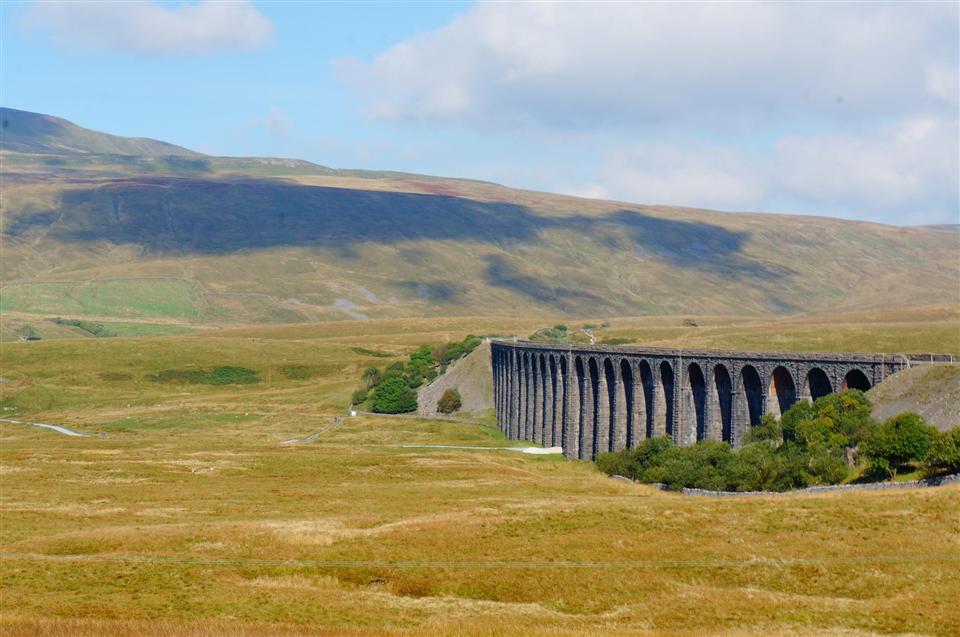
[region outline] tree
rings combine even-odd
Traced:
[[[368,388],[375,386],[381,381],[382,375],[378,367],[370,366],[362,374],[361,378],[366,384]]]
[[[400,376],[391,376],[383,380],[374,391],[372,408],[375,413],[402,413],[415,411],[417,407],[417,396],[410,388],[405,379]]]
[[[829,418],[834,424],[834,430],[846,436],[848,446],[858,446],[861,439],[872,429],[877,426],[871,415],[871,403],[864,393],[858,390],[848,390],[843,392],[829,394],[820,398],[813,403],[814,411],[818,417]]]
[[[863,439],[860,447],[870,466],[873,470],[895,476],[898,468],[909,462],[922,460],[926,457],[932,442],[937,435],[936,429],[926,424],[920,416],[912,412],[906,412],[890,418],[881,425],[870,430]]]
[[[931,443],[926,460],[929,473],[942,471],[955,472],[960,471],[960,425],[947,431],[938,432]]]
[[[459,391],[455,388],[446,390],[438,401],[437,406],[438,412],[445,414],[450,414],[460,409],[462,405],[461,397]]]
[[[419,370],[422,375],[436,363],[433,352],[430,346],[424,345],[410,355],[410,366]]]

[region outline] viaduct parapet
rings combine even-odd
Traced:
[[[726,440],[734,446],[741,445],[750,426],[756,425],[765,412],[777,417],[798,400],[813,400],[832,392],[849,388],[867,390],[888,376],[910,365],[912,357],[900,354],[777,353],[592,346],[570,346],[540,342],[494,340],[491,344],[495,408],[499,426],[509,439],[521,439],[562,448],[568,458],[593,459],[596,453],[634,447],[644,438],[667,435],[680,445],[690,445],[699,440]]]

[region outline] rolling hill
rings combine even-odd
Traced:
[[[3,245],[0,308],[9,319],[27,321],[53,316],[182,324],[275,323],[375,317],[503,315],[597,317],[654,314],[777,314],[960,302],[958,234],[940,227],[906,228],[817,217],[723,212],[592,200],[512,189],[491,183],[398,173],[335,169],[296,159],[212,157],[154,140],[105,135],[50,116],[2,108]]]

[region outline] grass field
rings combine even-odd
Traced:
[[[364,366],[388,364],[416,347],[473,333],[530,334],[545,322],[488,318],[361,321],[207,331],[184,336],[58,340],[0,344],[2,409],[5,416],[61,424],[95,435],[76,439],[22,424],[0,423],[1,632],[6,635],[601,634],[686,635],[960,635],[960,488],[728,499],[688,498],[606,478],[588,464],[497,449],[512,445],[487,426],[446,421],[360,416],[336,423]],[[776,328],[745,320],[699,319],[700,327],[683,326],[683,318],[614,320],[601,331],[665,345],[737,347],[750,342],[762,349],[868,349],[871,341],[899,349],[960,351],[957,340],[943,341],[956,309],[932,308],[909,312],[793,319]],[[255,371],[259,382],[244,385],[166,384],[147,379],[161,371],[206,371],[218,366],[241,366]],[[404,447],[400,445],[464,445],[485,450]],[[282,445],[322,431],[310,444]]]

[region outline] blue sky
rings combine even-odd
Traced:
[[[960,148],[958,137],[958,12],[956,3],[873,4],[453,3],[181,2],[6,2],[2,3],[2,105],[61,116],[88,127],[117,134],[154,137],[213,154],[299,157],[330,166],[387,169],[492,180],[512,186],[645,203],[829,215],[899,224],[958,223]]]

